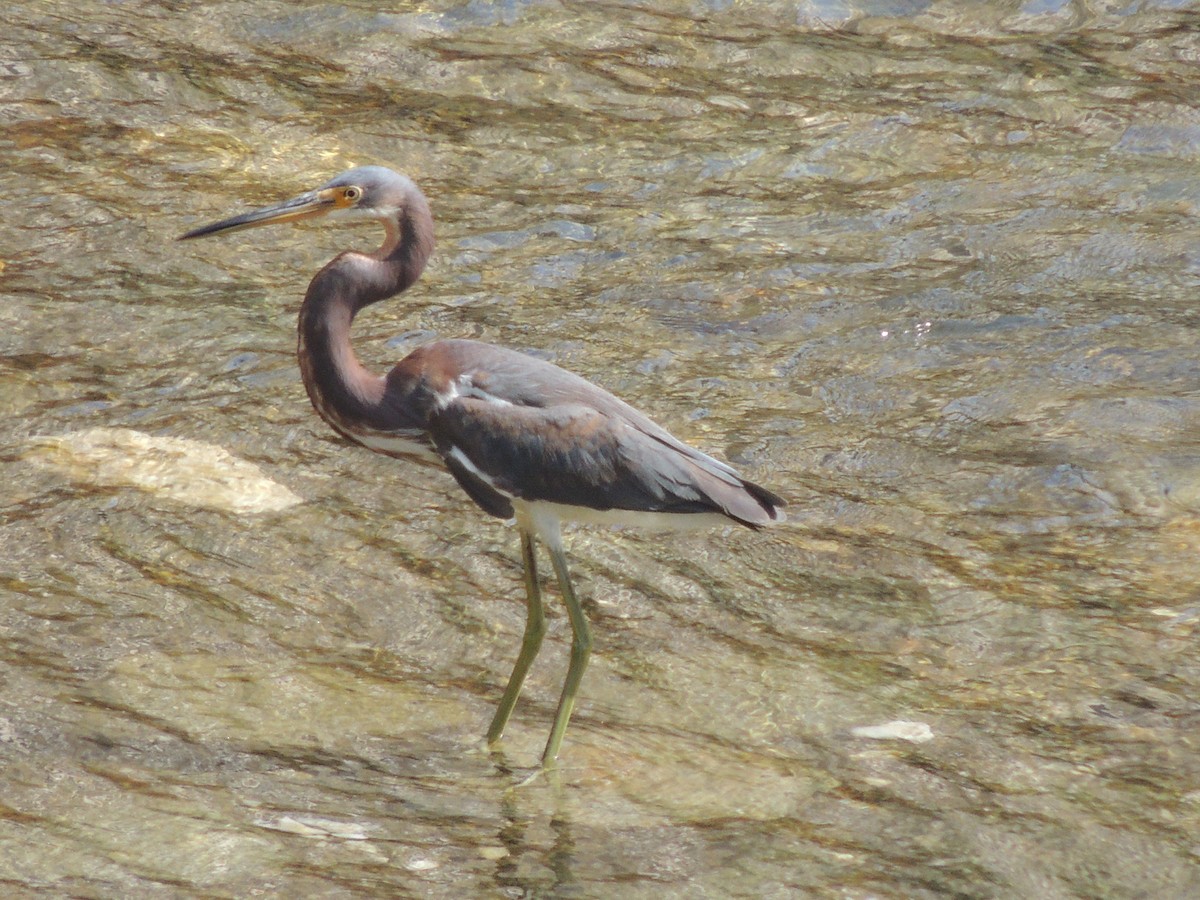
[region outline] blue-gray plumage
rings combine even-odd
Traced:
[[[191,230],[183,239],[330,214],[382,222],[387,237],[376,253],[342,252],[320,270],[310,284],[300,311],[298,354],[304,383],[316,410],[339,434],[381,453],[442,463],[476,504],[493,516],[515,520],[521,534],[527,599],[527,621],[520,653],[488,733],[489,743],[500,738],[546,629],[533,545],[535,535],[547,545],[573,628],[571,660],[542,764],[556,759],[591,647],[590,631],[571,584],[561,543],[561,521],[626,523],[673,528],[730,520],[754,529],[782,521],[784,501],[717,460],[682,443],[637,410],[581,377],[533,357],[475,341],[445,340],[420,347],[381,377],[359,364],[350,341],[351,322],[362,308],[403,291],[418,279],[434,247],[432,218],[426,198],[408,178],[383,167],[371,166],[349,170],[322,187],[285,202]]]

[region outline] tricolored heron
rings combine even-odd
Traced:
[[[534,537],[546,544],[574,632],[569,665],[542,764],[549,765],[557,758],[592,644],[588,623],[572,587],[561,539],[561,521],[620,523],[675,528],[731,521],[755,529],[783,520],[784,500],[711,457],[683,444],[640,412],[599,387],[548,362],[496,346],[468,340],[441,340],[419,347],[382,377],[369,371],[357,360],[350,338],[352,320],[362,308],[402,292],[418,279],[434,247],[433,222],[427,200],[410,178],[379,166],[351,169],[319,188],[286,201],[188,231],[181,239],[321,216],[377,220],[385,227],[385,241],[375,253],[342,252],[315,274],[300,308],[298,354],[303,381],[316,412],[339,434],[372,450],[394,457],[417,457],[444,465],[471,499],[491,515],[515,522],[521,535],[527,614],[521,649],[487,734],[489,744],[500,739],[546,630],[535,555]]]

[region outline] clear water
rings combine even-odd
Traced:
[[[0,236],[0,499],[0,886],[18,896],[1192,897],[1200,894],[1200,756],[1197,752],[1200,505],[1200,115],[1194,105],[1200,10],[1189,2],[440,3],[18,3],[0,35]],[[337,250],[378,240],[369,229],[285,228],[179,245],[171,239],[193,225],[293,194],[363,162],[403,168],[426,189],[438,220],[439,250],[420,285],[357,324],[359,355],[379,369],[431,337],[472,336],[528,350],[593,378],[791,500],[792,525],[766,533],[576,532],[569,550],[598,641],[557,774],[532,779],[565,665],[569,628],[553,600],[551,634],[499,753],[481,741],[519,643],[523,606],[516,535],[476,511],[446,476],[345,446],[310,413],[294,362],[294,313],[310,274]],[[254,466],[242,492],[302,499],[263,513],[230,506],[222,450]]]

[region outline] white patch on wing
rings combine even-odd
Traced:
[[[447,455],[474,476],[498,493],[511,499],[512,495],[496,485],[492,478],[475,465],[459,447],[452,447]]]
[[[501,397],[491,394],[474,382],[475,372],[467,372],[460,376],[456,381],[452,382],[449,391],[445,394],[438,397],[439,408],[443,408],[459,396],[481,400],[487,403],[502,406],[513,406],[511,402]]]
[[[491,394],[476,384],[468,376],[463,379],[466,384],[465,396],[479,399],[491,404],[503,406],[514,406],[510,401],[501,397]]]
[[[459,382],[455,381],[451,381],[447,389],[444,393],[439,393],[435,394],[435,402],[438,410],[443,410],[451,404],[456,399],[460,396]]]

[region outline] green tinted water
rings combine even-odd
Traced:
[[[0,574],[0,881],[18,894],[97,896],[487,896],[1188,897],[1200,892],[1200,756],[1196,755],[1200,393],[1195,296],[1200,280],[1200,124],[1192,100],[1200,43],[1195,5],[1161,2],[1102,14],[1067,4],[406,4],[20,4],[0,41],[0,180],[7,198],[0,277],[0,464],[6,484]],[[498,755],[481,741],[520,640],[523,606],[516,535],[477,512],[446,476],[344,446],[311,414],[294,362],[294,314],[310,273],[337,250],[378,240],[370,229],[293,228],[178,246],[171,239],[194,224],[290,195],[364,162],[407,170],[432,198],[440,246],[421,284],[357,324],[361,358],[381,370],[424,339],[466,335],[532,351],[596,380],[790,499],[793,525],[767,533],[576,532],[569,548],[597,641],[558,775],[519,786],[538,760],[564,668],[569,627],[552,597],[551,634]],[[273,512],[234,511],[220,482],[232,469],[217,447],[258,468],[237,471],[238,496],[284,498]]]

